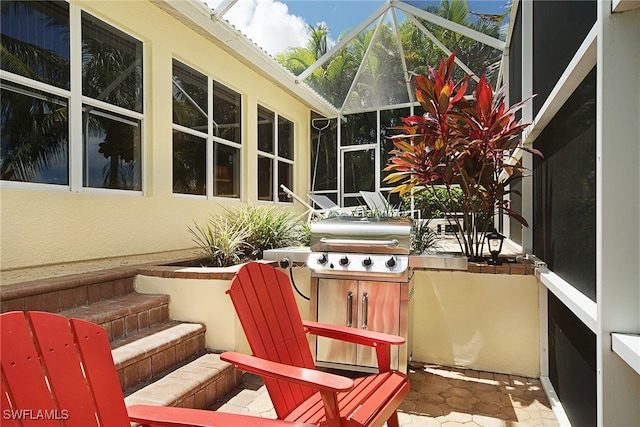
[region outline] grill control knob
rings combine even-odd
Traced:
[[[390,269],[393,269],[397,264],[397,262],[396,257],[390,257],[385,263],[386,267]]]
[[[363,259],[362,264],[365,268],[368,268],[372,266],[373,262],[373,260],[369,257],[365,257],[367,258]]]
[[[350,262],[349,258],[346,255],[341,258],[340,258],[339,262],[340,266],[344,266],[343,267],[347,266]]]
[[[321,265],[322,265],[326,264],[328,260],[327,255],[323,253],[324,254],[321,254],[317,260],[317,263]]]

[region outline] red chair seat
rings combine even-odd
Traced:
[[[340,413],[347,414],[346,419],[359,426],[381,424],[385,422],[401,402],[408,391],[408,384],[405,376],[397,372],[386,372],[388,373],[373,375],[354,379],[354,388],[350,391],[338,393],[338,401]],[[316,393],[289,415],[285,420],[314,424],[323,424],[326,420],[323,402],[320,393]],[[381,408],[393,408],[386,411],[380,411]]]

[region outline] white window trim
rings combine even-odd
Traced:
[[[258,111],[261,107],[273,113],[273,153],[266,152],[257,148],[257,157],[269,158],[273,160],[272,165],[272,171],[273,185],[272,192],[273,196],[272,200],[266,200],[258,199],[258,203],[275,203],[287,205],[293,205],[293,200],[286,197],[281,201],[278,196],[279,192],[279,177],[278,162],[289,163],[293,168],[293,178],[295,177],[295,151],[294,153],[294,160],[279,156],[279,134],[278,130],[280,117],[288,121],[292,124],[294,131],[291,136],[292,140],[292,146],[295,150],[295,122],[264,104],[258,103],[256,111],[256,120],[258,117]],[[291,190],[295,192],[295,185],[292,186]],[[292,183],[296,184],[294,178]]]
[[[244,172],[243,171],[244,166],[243,161],[244,152],[242,142],[244,135],[243,131],[240,143],[233,142],[214,135],[213,104],[214,86],[214,82],[220,83],[240,96],[241,110],[245,104],[244,96],[238,91],[225,83],[219,81],[202,71],[189,64],[185,61],[174,56],[171,61],[178,61],[184,66],[192,69],[207,77],[207,132],[200,131],[181,125],[172,122],[172,130],[178,131],[184,133],[206,140],[206,190],[204,195],[194,194],[177,193],[173,191],[173,177],[172,180],[172,196],[180,198],[191,198],[224,201],[237,201],[242,200]],[[215,144],[219,144],[234,148],[239,150],[239,156],[238,160],[241,169],[239,175],[239,192],[238,197],[230,197],[214,195],[214,178],[215,172],[213,162],[213,150]],[[245,116],[241,112],[241,118]],[[239,123],[242,129],[243,123]],[[173,75],[173,64],[172,66],[172,77]]]
[[[56,96],[68,99],[68,184],[64,185],[15,181],[0,181],[0,188],[25,189],[44,191],[86,193],[112,193],[118,195],[134,195],[138,196],[146,194],[147,181],[145,177],[147,166],[147,148],[145,126],[145,114],[130,110],[88,97],[82,95],[82,15],[83,11],[142,43],[143,70],[146,70],[145,42],[130,33],[82,8],[75,4],[69,2],[70,84],[70,89],[68,90],[6,71],[0,71],[0,79],[14,83]],[[141,142],[140,163],[140,172],[141,190],[129,190],[89,187],[83,186],[83,178],[85,171],[85,166],[83,162],[83,132],[82,125],[83,103],[107,111],[140,121]],[[146,80],[143,72],[143,95],[142,106],[146,104],[147,89],[145,90]]]

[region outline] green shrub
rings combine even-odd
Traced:
[[[439,247],[438,243],[439,238],[437,233],[430,227],[428,219],[416,223],[413,228],[412,233],[412,254],[421,254],[437,250]]]
[[[238,222],[245,224],[250,231],[247,241],[251,248],[248,259],[261,259],[263,255],[264,250],[300,245],[303,239],[304,229],[304,224],[295,217],[294,214],[286,210],[279,210],[272,206],[257,206],[246,205],[236,212],[232,211],[227,211],[231,216],[235,217]]]
[[[250,234],[250,230],[245,224],[237,222],[225,215],[211,215],[206,224],[202,227],[195,223],[195,228],[189,228],[189,231],[194,235],[193,241],[202,249],[203,261],[207,266],[224,267],[241,263],[246,260],[246,252],[252,247],[246,242]]]
[[[207,265],[224,267],[262,258],[264,250],[304,244],[308,244],[309,238],[308,226],[296,218],[291,212],[284,210],[278,210],[271,206],[254,206],[246,205],[239,209],[226,209],[220,213],[211,215],[204,226],[195,225],[188,229],[194,237],[193,241],[202,249],[202,258],[201,262]]]
[[[458,187],[452,187],[448,190],[442,187],[430,187],[418,192],[414,196],[414,209],[421,210],[421,218],[426,219],[441,218],[445,217],[443,209],[443,205],[447,207],[450,212],[456,212],[460,211],[458,202],[463,196],[462,190]],[[411,205],[411,195],[408,193],[403,196],[401,201],[403,210],[409,210]]]

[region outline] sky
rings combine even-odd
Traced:
[[[385,3],[381,0],[239,0],[223,17],[271,55],[285,51],[288,47],[305,45],[308,39],[310,25],[315,27],[324,22],[330,29],[329,41],[331,46],[341,33],[358,25]],[[472,12],[487,13],[503,13],[506,0],[467,0]],[[420,0],[406,2],[420,8],[430,3],[439,4],[439,0],[433,1]],[[215,8],[223,0],[203,0],[210,8]]]

